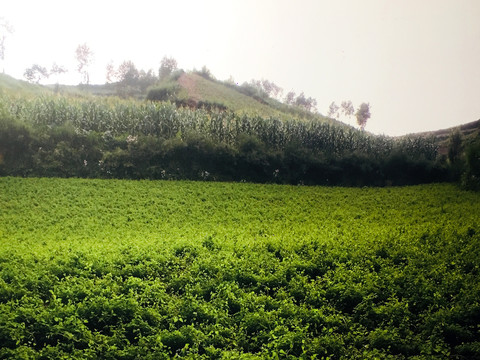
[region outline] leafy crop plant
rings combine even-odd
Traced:
[[[0,359],[168,359],[173,357],[199,359],[446,359],[471,359],[480,357],[480,266],[480,194],[458,190],[454,185],[441,184],[391,188],[344,188],[199,182],[102,180],[0,177]]]

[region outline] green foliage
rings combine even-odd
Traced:
[[[174,58],[170,57],[170,58],[165,56],[161,61],[161,64],[159,70],[159,77],[160,81],[163,81],[167,79],[171,74],[177,70],[177,62]]]
[[[478,259],[480,255],[480,204],[478,193],[462,191],[452,185],[428,185],[399,188],[372,189],[195,182],[19,178],[0,178],[0,239],[0,358],[60,358],[165,359],[176,357],[208,359],[213,358],[396,358],[400,359],[479,358],[480,284]],[[243,143],[250,151],[261,146],[256,139],[244,138]],[[187,145],[200,141],[187,134]]]
[[[202,108],[211,111],[226,111],[229,109],[223,103],[217,102],[203,101],[199,101],[196,105],[197,108]]]
[[[0,101],[5,122],[3,156],[13,161],[4,161],[1,170],[3,175],[23,175],[36,176],[175,179],[269,182],[299,184],[384,185],[388,184],[401,185],[448,180],[447,168],[436,162],[436,144],[434,138],[406,137],[397,139],[374,135],[320,121],[316,118],[300,120],[294,119],[285,120],[238,114],[226,111],[224,104],[204,102],[202,108],[178,107],[172,103],[127,101],[117,99],[75,98],[60,96],[46,96],[35,98],[3,96]],[[181,101],[182,97],[177,84],[168,84],[149,90],[150,99]],[[23,150],[18,162],[14,160],[19,148]]]
[[[178,81],[178,79],[186,72],[182,69],[178,69],[178,70],[173,71],[170,75],[168,79],[170,81]]]
[[[357,124],[359,125],[363,131],[365,127],[368,120],[371,116],[370,109],[370,105],[367,103],[362,103],[355,114],[357,120]]]
[[[195,71],[194,72],[198,75],[199,75],[204,78],[208,80],[213,80],[215,79],[213,75],[209,69],[204,65],[201,70]]]
[[[465,171],[462,177],[462,185],[467,189],[479,191],[480,189],[480,138],[476,137],[478,138],[470,144],[468,146],[466,150],[466,162]]]
[[[158,86],[149,89],[147,93],[147,100],[154,101],[171,101],[176,100],[178,94],[180,90],[179,85],[174,83],[169,83]]]
[[[31,148],[33,141],[30,129],[26,125],[12,119],[8,114],[0,112],[0,175],[4,175],[8,174],[12,175],[23,176],[28,175],[33,165],[28,155],[29,151]]]
[[[448,153],[448,157],[449,161],[453,164],[457,163],[459,161],[462,154],[462,135],[459,129],[457,129],[451,133],[449,139]]]

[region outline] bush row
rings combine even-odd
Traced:
[[[284,146],[273,147],[260,137],[246,132],[237,136],[234,143],[216,141],[204,134],[192,131],[183,132],[179,130],[173,137],[122,134],[114,135],[108,131],[81,131],[71,123],[44,127],[29,125],[4,117],[0,123],[0,175],[29,176],[86,177],[142,179],[178,179],[265,182],[296,184],[312,184],[362,186],[369,185],[401,185],[448,180],[448,169],[446,165],[423,156],[415,157],[399,149],[383,155],[372,156],[365,152],[345,152],[341,154],[312,149],[298,141],[286,142]]]

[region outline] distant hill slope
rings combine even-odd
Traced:
[[[344,126],[344,124],[335,120],[294,107],[286,105],[275,99],[271,98],[264,98],[256,96],[250,96],[243,91],[239,85],[229,84],[206,78],[196,73],[183,73],[177,80],[178,85],[182,88],[182,98],[195,104],[211,103],[209,104],[224,106],[228,109],[240,114],[257,115],[264,117],[291,118],[310,118],[315,117],[322,121],[333,123]]]
[[[0,74],[0,90],[5,90],[17,92],[30,93],[37,93],[39,94],[49,92],[51,91],[49,89],[41,85],[36,84],[32,84],[26,81],[16,79],[8,75],[4,74]]]
[[[223,105],[229,109],[238,113],[258,114],[264,117],[275,116],[279,116],[283,114],[267,104],[257,100],[219,82],[207,79],[195,73],[184,73],[179,78],[177,82],[185,91],[188,98],[198,103],[202,102],[211,103],[215,103]]]
[[[433,131],[418,133],[414,135],[428,136],[432,136],[432,135],[436,137],[440,140],[444,140],[448,138],[452,132],[458,129],[461,132],[463,136],[468,137],[474,135],[480,131],[480,119],[475,121],[463,124],[458,126]]]
[[[467,123],[457,126],[433,131],[417,133],[411,135],[425,137],[429,137],[434,136],[437,140],[439,144],[439,153],[445,155],[448,153],[449,139],[450,136],[454,131],[459,130],[462,135],[465,141],[469,141],[480,136],[480,119],[475,121]]]
[[[266,118],[273,117],[282,119],[293,118],[315,118],[321,121],[345,127],[351,127],[340,121],[306,111],[297,107],[289,106],[271,98],[261,98],[245,94],[240,86],[206,78],[194,72],[185,72],[174,81],[181,87],[180,99],[187,104],[209,104],[223,106],[230,110],[240,114],[256,115]],[[441,154],[446,154],[450,134],[458,128],[467,141],[476,137],[480,136],[480,119],[454,127],[432,131],[408,134],[407,136],[436,137],[439,143]],[[9,92],[36,95],[44,94],[53,92],[54,85],[44,86],[17,79],[5,74],[0,74],[0,93],[5,90]],[[116,96],[115,84],[104,84],[102,85],[74,86],[60,85],[60,92],[77,96]]]

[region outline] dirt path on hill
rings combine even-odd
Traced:
[[[200,100],[200,97],[196,90],[196,79],[191,76],[187,74],[182,74],[178,80],[178,83],[184,88],[185,88],[188,93],[189,98],[196,101]]]

